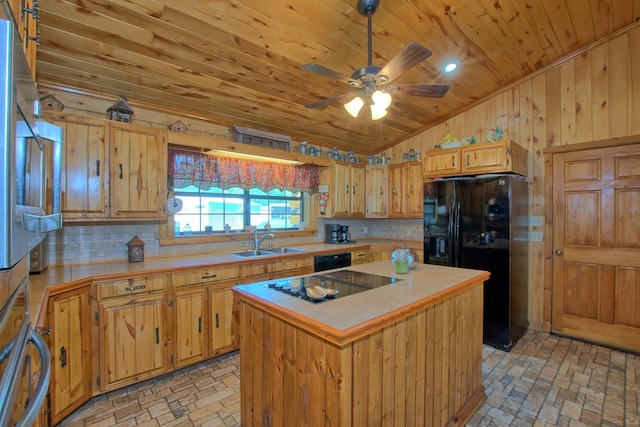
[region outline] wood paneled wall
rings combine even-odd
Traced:
[[[500,125],[504,131],[504,137],[513,140],[529,150],[530,218],[531,235],[529,277],[529,312],[531,327],[539,329],[551,326],[543,316],[544,260],[552,255],[544,252],[544,186],[544,169],[543,148],[640,134],[640,48],[640,25],[635,24],[625,31],[517,84],[452,118],[408,139],[390,150],[395,160],[411,148],[423,151],[433,149],[436,144],[441,144],[446,134],[460,138],[473,135],[480,141],[484,140],[488,129]]]

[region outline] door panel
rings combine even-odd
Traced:
[[[553,248],[552,331],[633,351],[640,351],[640,234],[640,144],[562,153],[553,155]]]

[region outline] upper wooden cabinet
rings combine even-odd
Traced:
[[[429,178],[462,175],[473,175],[487,173],[514,173],[525,176],[527,175],[527,150],[512,141],[500,141],[489,143],[483,143],[460,147],[425,152],[424,167],[424,177]]]
[[[389,169],[387,166],[370,166],[366,166],[366,218],[386,218],[388,215],[388,199],[389,181],[388,183]]]
[[[49,113],[49,120],[63,128],[65,149],[61,188],[62,192],[61,205],[64,222],[86,222],[102,220],[162,220],[166,217],[165,204],[167,189],[167,146],[164,136],[164,131],[125,123],[53,113]]]
[[[7,3],[11,12],[11,18],[16,26],[21,42],[22,47],[34,82],[36,78],[36,57],[37,45],[39,42],[39,21],[40,23],[37,1],[31,0],[9,0]]]
[[[422,163],[418,162],[410,162],[408,163],[402,163],[389,166],[389,218],[423,218],[423,179]]]
[[[329,198],[326,205],[324,217],[331,218],[348,217],[365,218],[365,165],[336,161],[333,167],[321,169],[320,178],[320,183],[329,186]]]

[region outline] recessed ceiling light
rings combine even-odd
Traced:
[[[446,73],[450,73],[454,71],[457,67],[457,64],[453,62],[452,62],[445,65],[444,70]]]

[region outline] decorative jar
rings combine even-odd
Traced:
[[[405,274],[412,270],[416,268],[418,263],[418,255],[416,251],[405,247],[394,250],[391,256],[391,261],[394,268],[395,273],[400,274]]]

